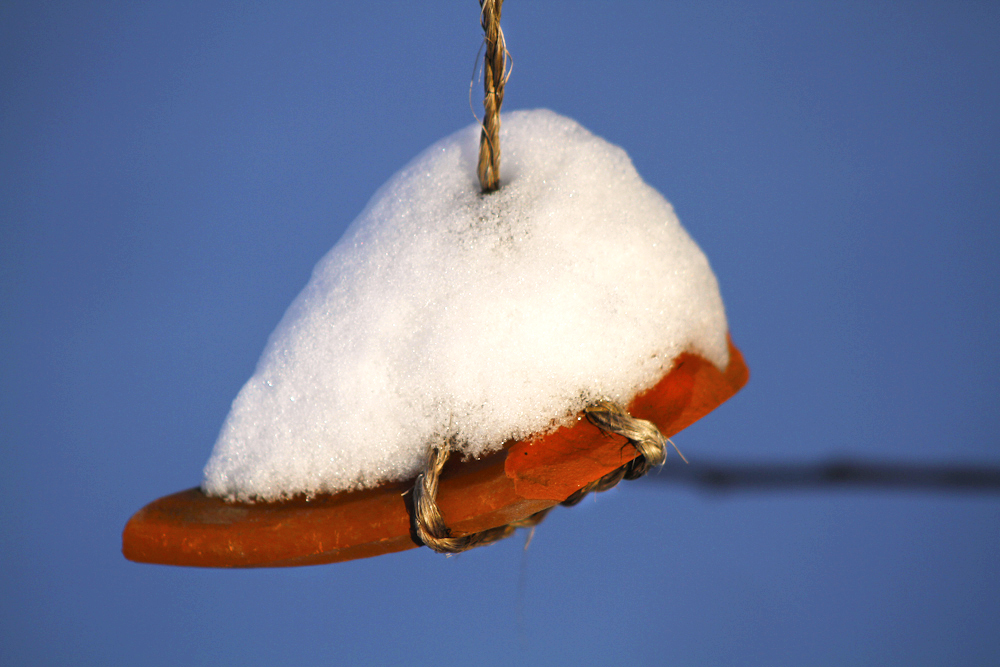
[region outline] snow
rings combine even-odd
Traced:
[[[603,397],[625,403],[661,378],[682,351],[695,351],[723,369],[728,362],[727,324],[716,280],[704,255],[680,225],[669,202],[641,179],[623,150],[591,134],[573,120],[545,110],[506,113],[502,119],[501,190],[482,196],[476,177],[479,128],[474,124],[434,144],[388,181],[314,270],[311,281],[291,305],[268,342],[254,374],[236,397],[205,470],[203,488],[208,494],[243,500],[265,500],[370,487],[384,481],[410,479],[421,469],[429,444],[453,435],[462,453],[474,457],[498,449],[509,439],[521,439],[567,422],[588,404]]]

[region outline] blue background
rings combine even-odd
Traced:
[[[651,480],[634,482],[550,515],[525,553],[522,536],[450,559],[424,549],[352,563],[290,570],[214,571],[132,564],[120,555],[120,533],[129,516],[152,499],[196,484],[230,402],[250,374],[267,336],[322,256],[384,181],[429,144],[473,121],[467,92],[481,37],[476,2],[459,3],[7,2],[0,6],[0,495],[0,662],[13,665],[418,664],[844,664],[967,665],[1000,662],[1000,500],[995,496],[865,491],[708,494]],[[552,107],[627,150],[643,176],[670,199],[720,276],[733,335],[752,368],[752,382],[737,397],[675,440],[693,460],[815,461],[837,454],[922,462],[1000,462],[998,307],[1000,291],[1000,12],[996,3],[555,3],[508,1],[503,23],[514,62],[506,108]]]

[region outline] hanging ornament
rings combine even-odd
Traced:
[[[449,554],[493,542],[540,521],[550,509],[639,476],[666,459],[667,438],[717,407],[747,382],[748,368],[731,342],[717,282],[704,255],[680,225],[668,201],[641,180],[624,151],[593,135],[574,121],[546,110],[515,112],[500,118],[507,55],[499,25],[500,3],[484,0],[482,19],[486,35],[485,120],[436,143],[388,181],[324,259],[271,336],[254,375],[237,395],[198,487],[156,500],[131,518],[122,537],[125,557],[142,562],[211,567],[304,566],[378,555],[424,545]]]

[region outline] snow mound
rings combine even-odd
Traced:
[[[593,135],[572,120],[543,109],[503,115],[501,190],[482,196],[476,177],[479,127],[475,124],[433,145],[387,182],[323,259],[270,338],[254,374],[236,397],[205,470],[203,488],[208,494],[243,500],[264,500],[369,487],[385,481],[412,478],[421,469],[429,444],[454,435],[462,453],[474,457],[499,449],[505,441],[551,430],[600,397],[624,402],[658,382],[682,351],[695,351],[723,369],[728,362],[727,325],[717,282],[705,257],[679,223],[670,204],[640,178],[625,151]]]

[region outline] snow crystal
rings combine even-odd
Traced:
[[[480,127],[473,125],[431,146],[383,186],[337,244],[316,266],[312,278],[271,335],[255,373],[236,397],[206,468],[203,487],[211,495],[250,500],[356,489],[413,477],[423,465],[429,444],[454,435],[461,452],[475,457],[565,422],[597,398],[625,402],[663,377],[681,351],[697,352],[721,368],[728,364],[727,324],[716,280],[704,255],[680,225],[669,202],[642,180],[624,151],[587,131],[574,121],[546,110],[507,113],[503,116],[501,190],[483,196],[475,176]]]

